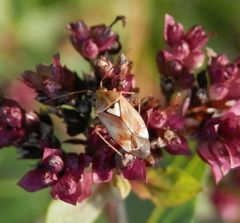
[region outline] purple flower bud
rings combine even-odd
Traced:
[[[235,64],[230,64],[227,57],[224,55],[219,55],[219,56],[212,58],[209,65],[208,69],[211,82],[212,83],[223,83],[228,80],[237,73],[237,66],[233,65]]]
[[[91,195],[91,190],[93,182],[93,180],[92,173],[90,172],[84,172],[80,180],[81,188],[81,193],[79,197],[78,198],[78,202],[81,202],[82,201]]]
[[[228,58],[224,55],[219,55],[219,56],[212,58],[208,68],[209,72],[210,80],[211,82],[208,91],[209,91],[209,95],[212,100],[223,100],[239,99],[240,97],[239,82],[240,84],[240,72],[238,63],[237,59],[234,63],[229,63]]]
[[[183,30],[183,26],[180,24],[175,22],[174,17],[167,15],[165,17],[164,38],[167,43],[170,47],[170,51],[159,51],[157,55],[157,62],[158,68],[160,73],[166,77],[171,76],[175,81],[176,87],[186,89],[191,88],[194,82],[194,78],[193,74],[195,71],[203,66],[205,57],[204,52],[203,54],[202,49],[208,41],[208,36],[201,26],[196,26],[192,28],[185,34]]]
[[[151,108],[147,112],[147,125],[148,127],[156,130],[160,130],[163,127],[167,120],[167,115],[165,111],[161,110],[155,110]]]
[[[216,156],[219,164],[219,166],[222,172],[223,176],[227,174],[230,170],[231,168],[231,164],[230,155],[228,150],[225,144],[220,141],[216,141],[211,147],[212,147],[211,150],[212,154]]]
[[[36,71],[37,72],[29,71],[25,71],[22,75],[25,84],[34,89],[38,94],[37,98],[41,101],[41,102],[46,103],[47,99],[54,98],[58,96],[60,96],[67,92],[71,92],[75,90],[76,86],[79,82],[79,79],[76,74],[71,71],[66,67],[61,65],[60,61],[60,57],[58,54],[53,57],[53,62],[50,66],[42,65],[42,64],[37,66]]]
[[[98,56],[99,52],[98,46],[92,41],[94,40],[89,39],[91,40],[85,41],[83,42],[80,53],[82,54],[82,56],[88,59],[94,59]]]
[[[220,135],[221,135],[229,139],[238,138],[238,137],[240,134],[239,128],[240,126],[240,117],[235,115],[234,113],[230,112],[227,113],[222,117],[220,125],[218,130]]]
[[[103,168],[100,168],[100,165],[95,159],[93,163],[94,164],[92,168],[93,174],[93,181],[95,184],[99,184],[104,182],[108,182],[112,180],[113,174],[113,170],[111,168],[107,168],[105,165]],[[107,160],[106,162],[108,162]]]
[[[189,45],[191,50],[194,51],[198,51],[202,49],[204,47],[208,40],[208,36],[204,30],[201,26],[194,26],[187,32],[185,38]]]
[[[220,120],[219,118],[213,118],[209,120],[205,123],[203,130],[200,133],[202,138],[205,140],[212,140],[216,139],[216,136],[217,138],[219,128]]]
[[[198,152],[202,159],[210,165],[214,174],[215,180],[218,183],[222,178],[225,175],[232,169],[240,166],[240,140],[239,142],[240,134],[240,116],[233,113],[234,109],[233,110],[229,109],[231,110],[224,113],[222,117],[209,119],[200,131],[200,140],[199,145]]]
[[[167,118],[167,126],[171,129],[176,130],[180,130],[184,129],[186,125],[186,121],[185,118],[177,114],[173,111],[169,110],[166,110]]]
[[[196,51],[192,52],[190,52],[189,56],[185,58],[184,59],[183,64],[185,65],[185,69],[186,69],[190,72],[195,72],[195,70],[200,69],[204,63],[205,57],[204,53],[198,51],[194,52]]]
[[[114,169],[116,165],[115,158],[115,152],[101,139],[97,134],[93,137],[95,137],[95,141],[93,149],[94,149],[95,153],[92,162],[93,181],[94,183],[98,183],[107,182],[111,180],[113,175],[113,169]],[[110,138],[108,134],[107,136],[105,132],[105,138],[106,136],[108,141]]]
[[[30,192],[34,192],[44,188],[55,183],[58,179],[56,174],[42,167],[40,167],[26,173],[21,179],[18,183],[21,187]]]
[[[65,166],[64,165],[64,170],[65,174],[70,174],[75,177],[75,179],[79,180],[80,179],[83,172],[85,168],[86,167],[90,164],[91,160],[91,157],[87,156],[89,155],[83,154],[78,155],[76,154],[70,153],[68,154],[67,154],[64,160]]]
[[[85,23],[81,21],[81,22],[72,23],[67,26],[71,33],[70,38],[74,47],[81,55],[87,59],[94,59],[99,56],[99,54],[103,53],[107,51],[111,53],[115,53],[119,51],[120,49],[120,45],[117,34],[111,31],[111,27],[103,25],[91,26],[93,27],[88,28],[85,24]]]
[[[173,50],[172,55],[173,53],[174,57],[180,61],[185,59],[185,58],[189,56],[190,52],[189,46],[187,42],[183,40],[182,40],[172,48]]]
[[[117,75],[113,76],[112,80],[111,78],[111,83],[112,87],[117,89],[117,91],[129,92],[133,91],[133,90],[135,86],[135,75],[129,74],[125,76]]]
[[[172,76],[174,77],[180,74],[182,74],[181,73],[183,69],[183,64],[177,59],[171,53],[167,51],[159,51],[157,55],[157,63],[159,71],[162,75],[167,76]]]
[[[167,42],[170,47],[172,47],[177,44],[179,43],[183,36],[184,35],[183,28],[182,24],[178,23],[176,23],[173,17],[167,14],[165,16],[164,33],[164,38],[166,42]]]
[[[210,86],[209,87],[208,91],[210,99],[213,100],[222,100],[226,98],[227,98],[227,97],[229,93],[229,85],[227,84],[222,83],[220,84],[214,84]]]
[[[168,153],[175,155],[190,155],[192,154],[190,150],[186,139],[182,136],[175,134],[173,131],[169,130],[165,130],[164,134],[164,138],[167,144],[165,148]]]
[[[0,148],[5,146],[22,144],[21,143],[25,136],[26,132],[24,124],[25,120],[25,113],[15,101],[10,99],[3,99],[0,103]]]
[[[56,184],[52,186],[51,192],[52,196],[56,199],[59,199],[71,204],[76,205],[79,198],[81,194],[81,185],[79,181],[78,182],[76,181],[75,180],[74,176],[68,175],[64,175]]]
[[[136,158],[131,165],[122,169],[122,173],[125,178],[129,180],[135,180],[142,181],[146,181],[146,166],[145,161],[139,158]]]
[[[217,183],[222,179],[223,175],[222,170],[221,170],[219,162],[217,158],[211,151],[211,145],[205,142],[202,142],[198,149],[198,153],[201,158],[211,166],[212,172],[213,172],[216,183]]]
[[[72,33],[71,39],[72,38],[73,38],[72,41],[81,41],[86,40],[89,36],[89,30],[87,26],[83,21],[80,21],[75,23],[71,23],[67,26],[67,30],[68,28]]]
[[[62,159],[62,155],[63,155],[62,151],[59,149],[45,148],[44,150],[42,162],[46,165],[47,168],[51,170],[51,171],[55,173],[59,173],[63,168],[64,167],[64,163]]]
[[[114,70],[114,66],[112,62],[108,59],[106,58],[108,57],[100,56],[100,58],[96,60],[95,68],[97,69],[97,74],[101,74],[99,75],[101,80],[103,79],[110,78],[113,76]]]

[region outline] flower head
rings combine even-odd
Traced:
[[[225,175],[232,169],[240,166],[240,155],[239,151],[240,141],[240,115],[233,112],[235,109],[233,108],[224,113],[221,117],[211,118],[205,122],[203,126],[200,130],[200,136],[198,152],[202,159],[210,165],[212,169],[216,182],[219,182],[222,178]],[[239,102],[234,106],[239,108]]]
[[[144,111],[143,115],[145,117],[145,121],[147,125],[150,135],[150,142],[155,148],[158,144],[159,149],[164,149],[171,154],[177,155],[178,154],[188,155],[192,153],[189,149],[187,141],[183,135],[182,130],[185,127],[186,123],[183,117],[179,115],[174,111],[170,108],[162,109],[152,107]],[[144,110],[144,106],[148,107],[148,104],[143,105],[143,110]]]
[[[25,112],[16,101],[9,99],[1,99],[0,106],[0,148],[7,146],[13,145],[17,146],[17,145],[21,144],[26,135],[26,130],[24,126],[25,124]]]
[[[209,96],[211,100],[231,100],[233,99],[238,100],[240,97],[240,93],[239,86],[240,80],[239,59],[237,59],[232,63],[229,62],[228,58],[224,55],[219,55],[210,59],[212,60],[210,61],[208,70],[209,70],[210,83],[209,90]]]
[[[53,63],[49,66],[41,64],[36,67],[36,72],[30,71],[25,71],[22,75],[25,84],[34,89],[38,93],[37,98],[40,102],[45,103],[50,99],[55,98],[64,94],[67,92],[73,92],[80,83],[80,81],[76,74],[68,69],[66,66],[62,66],[60,62],[60,58],[58,54],[53,57]],[[61,98],[62,100],[65,98]]]
[[[61,149],[51,148],[45,148],[42,159],[36,168],[27,172],[19,182],[18,184],[22,187],[28,191],[32,192],[37,191],[46,187],[51,186],[51,192],[54,198],[60,199],[66,202],[76,205],[77,202],[85,197],[90,195],[91,187],[91,180],[88,175],[88,173],[83,173],[84,169],[88,166],[91,160],[87,155],[82,154],[78,155],[74,154],[65,154]]]
[[[118,21],[120,20],[124,21],[124,17],[122,16],[118,16],[115,20],[110,26],[102,25],[98,25],[89,27],[82,21],[77,22],[73,23],[70,23],[67,27],[70,31],[71,32],[70,39],[75,49],[85,58],[89,60],[95,59],[96,58],[101,54],[105,53],[106,52],[113,53],[118,53],[121,48],[118,35],[111,30],[112,25]]]
[[[202,50],[208,40],[208,36],[201,26],[195,26],[193,27],[185,33],[184,32],[182,24],[176,23],[173,17],[167,14],[166,14],[165,18],[164,33],[164,38],[170,49],[168,50],[159,51],[157,57],[157,61],[159,72],[165,77],[171,76],[176,82],[176,86],[183,88],[187,88],[191,87],[194,81],[193,72],[198,69],[203,65],[205,56]]]

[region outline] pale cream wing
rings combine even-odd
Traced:
[[[117,144],[119,144],[125,151],[130,152],[131,152],[132,149],[131,144],[131,134],[132,134],[128,127],[125,124],[120,117],[114,115],[115,110],[114,109],[110,111],[107,112],[110,112],[110,114],[106,112],[108,111],[107,110],[99,113],[97,115],[99,119],[106,129],[107,129],[109,134]],[[113,107],[116,108],[118,107]],[[118,111],[117,114],[118,116]]]
[[[121,117],[123,121],[132,133],[137,136],[147,139],[149,138],[149,136],[148,131],[144,122],[141,116],[140,115],[132,105],[128,102],[126,98],[122,96],[119,100],[120,109],[121,115]]]
[[[133,134],[131,138],[131,143],[132,149],[131,153],[137,156],[137,157],[141,157],[143,159],[147,158],[150,154],[150,144],[148,139],[141,137],[137,136]]]

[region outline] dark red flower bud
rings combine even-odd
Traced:
[[[80,181],[81,186],[80,184],[81,189],[80,187],[81,192],[80,196],[78,198],[78,202],[81,202],[82,201],[91,195],[91,190],[93,182],[93,180],[92,173],[90,172],[87,172],[83,173],[81,178]]]
[[[208,91],[209,91],[209,95],[212,100],[221,100],[225,99],[226,100],[239,99],[240,97],[239,82],[240,84],[240,72],[238,62],[238,60],[232,63],[229,62],[227,57],[224,55],[219,55],[219,56],[212,58],[208,68],[209,72],[210,80],[211,82]]]
[[[69,174],[75,177],[76,180],[78,180],[80,179],[83,172],[85,168],[86,167],[90,164],[91,160],[91,156],[90,158],[88,155],[84,154],[77,155],[77,154],[70,153],[68,154],[67,154],[64,160],[64,165],[65,163],[64,170],[65,174]]]
[[[135,180],[142,181],[146,181],[146,166],[145,161],[139,158],[136,158],[132,163],[131,165],[122,169],[122,173],[125,178],[129,180]]]
[[[38,94],[37,98],[40,102],[47,103],[47,100],[55,97],[60,96],[67,92],[71,92],[75,90],[80,81],[80,80],[75,73],[69,70],[66,66],[62,66],[60,62],[60,58],[58,54],[53,57],[53,64],[48,66],[42,64],[37,66],[36,72],[30,71],[25,71],[22,75],[25,84],[34,89]],[[69,97],[64,97],[59,101],[69,99]]]
[[[190,150],[186,139],[182,136],[175,134],[173,131],[169,130],[165,130],[164,134],[164,138],[166,142],[167,143],[165,148],[170,154],[177,155],[190,155],[192,154]]]
[[[185,34],[183,30],[183,26],[180,24],[175,22],[174,17],[167,15],[165,17],[164,38],[167,43],[170,47],[170,51],[159,51],[157,55],[157,62],[158,68],[160,73],[166,77],[171,76],[175,80],[175,84],[177,88],[187,89],[192,87],[194,82],[194,78],[193,73],[203,66],[204,62],[205,56],[202,50],[208,40],[208,36],[207,35],[201,26],[196,26],[191,29]]]
[[[26,173],[21,179],[18,183],[18,184],[26,190],[30,192],[34,192],[44,188],[55,183],[58,179],[56,174],[42,167],[39,167],[39,168],[32,170]]]
[[[63,169],[64,165],[63,158],[62,160],[63,152],[59,149],[45,148],[44,150],[42,162],[46,165],[46,167],[52,171],[52,172],[57,173],[58,173]]]
[[[129,74],[125,76],[121,76],[121,74],[119,75],[115,75],[111,80],[111,85],[112,87],[117,89],[118,91],[127,92],[132,92],[134,90],[135,86],[135,75]]]
[[[70,23],[67,27],[72,33],[71,40],[75,42],[78,41],[80,42],[87,39],[89,36],[89,30],[87,26],[83,21],[78,21],[80,22]]]
[[[227,97],[229,93],[229,85],[227,84],[222,83],[220,84],[214,84],[210,86],[209,87],[208,91],[210,99],[213,100],[222,100],[226,98],[227,98]]]
[[[205,31],[201,26],[194,26],[187,32],[185,38],[189,45],[191,50],[194,51],[198,51],[202,49],[204,47],[208,40],[208,36]]]
[[[174,57],[180,61],[184,59],[189,56],[190,52],[189,46],[187,42],[183,40],[182,40],[171,49],[173,49],[173,53]]]
[[[89,39],[91,40],[85,41],[84,41],[81,47],[81,51],[79,52],[83,55],[82,56],[88,59],[94,59],[98,56],[99,52],[99,50],[97,44],[92,41],[94,40]]]
[[[80,22],[72,23],[66,27],[71,31],[71,33],[70,38],[74,47],[81,55],[87,59],[95,59],[98,55],[107,51],[111,53],[115,53],[119,51],[120,49],[120,44],[118,40],[118,35],[115,33],[111,31],[111,26],[101,25],[93,26],[89,28],[82,21]]]
[[[233,64],[230,64],[228,58],[224,55],[219,55],[219,56],[212,58],[208,68],[211,83],[223,83],[228,80],[235,76],[238,70],[237,66]]]
[[[165,111],[161,110],[157,109],[159,110],[149,109],[147,112],[147,126],[150,128],[154,129],[159,130],[163,127],[167,120],[167,115]]]
[[[6,146],[13,145],[17,145],[21,144],[23,139],[24,139],[26,132],[24,124],[25,120],[25,113],[18,104],[18,103],[13,100],[9,99],[3,99],[0,103],[0,148]]]
[[[219,128],[220,120],[219,118],[213,118],[209,120],[205,123],[203,131],[200,133],[202,138],[205,140],[212,140],[216,139],[216,136],[217,138]]]
[[[219,182],[222,178],[225,175],[232,169],[240,166],[240,154],[239,150],[240,144],[240,118],[238,109],[235,110],[235,106],[237,109],[240,105],[237,103],[228,111],[223,114],[222,117],[214,118],[208,120],[204,126],[200,130],[200,139],[198,151],[199,154],[205,162],[206,162],[211,166],[216,182]]]
[[[66,175],[62,177],[61,178],[54,186],[53,184],[51,192],[52,196],[56,199],[59,199],[71,204],[76,205],[77,202],[81,194],[81,184],[79,181],[75,181],[75,180],[74,176],[68,175]]]
[[[173,17],[167,14],[165,16],[164,33],[164,38],[165,40],[168,44],[171,47],[179,43],[183,36],[184,35],[183,28],[182,24],[178,23],[176,23]]]
[[[204,63],[205,57],[204,53],[203,53],[199,51],[193,51],[195,52],[191,52],[188,57],[184,58],[183,64],[185,65],[185,69],[189,71],[190,72],[194,72],[202,67]]]

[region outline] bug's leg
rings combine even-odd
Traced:
[[[118,154],[122,157],[123,157],[122,153],[121,153],[113,146],[97,131],[96,130],[96,134],[98,134],[101,139],[112,149]]]
[[[117,168],[118,166],[118,169],[124,168],[130,166],[131,166],[132,162],[135,160],[136,156],[132,155],[134,154],[128,153],[124,150],[122,148],[119,152],[123,155],[120,157],[117,153],[115,157]]]
[[[133,95],[137,93],[135,92],[129,92],[121,91],[122,94]]]
[[[138,97],[136,100],[137,100],[138,112],[140,115],[141,111],[141,101]]]

